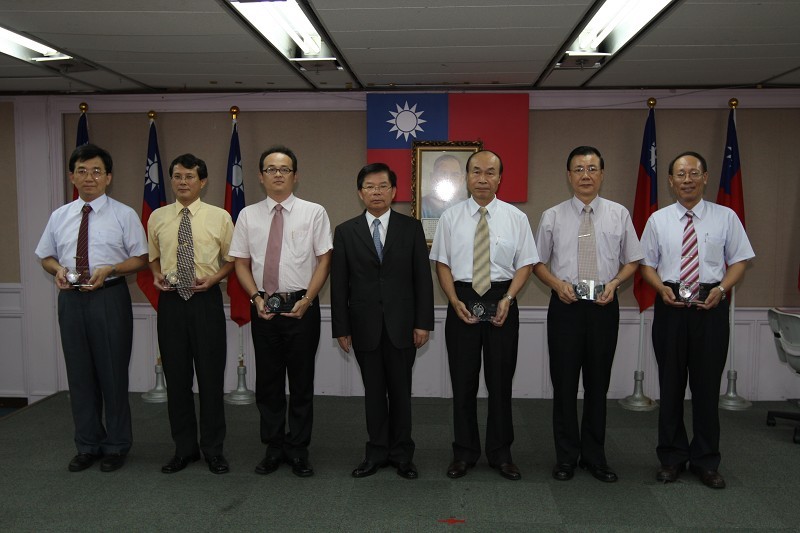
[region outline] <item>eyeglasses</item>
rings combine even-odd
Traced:
[[[278,168],[274,167],[269,167],[261,171],[261,172],[271,176],[273,176],[279,173],[284,176],[287,176],[295,171],[295,170],[287,167],[282,167]]]
[[[376,186],[369,184],[371,185],[362,186],[362,191],[369,193],[378,192],[383,193],[387,191],[393,187],[389,184],[384,183]]]
[[[687,176],[694,180],[698,180],[702,177],[704,173],[696,169],[692,169],[688,173],[684,171],[680,171],[674,174],[673,177],[681,181],[685,180]]]
[[[192,182],[198,179],[198,176],[194,175],[184,175],[176,174],[172,176],[171,175],[171,179],[176,182]]]
[[[590,176],[594,176],[601,170],[597,167],[592,165],[588,167],[578,166],[571,170],[572,173],[578,176],[580,176],[585,173]]]
[[[99,168],[89,169],[82,167],[75,170],[74,173],[76,175],[80,178],[85,178],[89,176],[96,180],[105,175],[107,173]]]

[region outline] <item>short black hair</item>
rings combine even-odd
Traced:
[[[574,157],[579,156],[587,156],[594,155],[598,157],[600,161],[600,170],[604,169],[604,160],[600,152],[597,148],[590,146],[579,146],[572,150],[569,155],[566,162],[566,168],[569,172],[571,162]]]
[[[105,167],[105,170],[108,174],[112,172],[113,161],[111,155],[105,150],[93,144],[84,144],[84,145],[77,147],[72,153],[69,159],[68,167],[70,173],[74,173],[75,163],[77,162],[81,162],[98,157],[101,159]]]
[[[397,178],[395,173],[387,164],[379,162],[367,164],[359,172],[357,178],[357,189],[361,189],[365,178],[368,174],[385,172],[388,176],[391,186],[396,187]]]
[[[272,153],[279,153],[283,154],[287,156],[291,159],[293,167],[293,171],[296,173],[298,169],[297,158],[295,154],[292,150],[285,146],[281,145],[273,145],[261,154],[259,162],[259,174],[264,170],[263,167],[264,160]]]
[[[188,153],[179,156],[173,160],[169,167],[169,176],[172,177],[173,168],[178,164],[187,169],[192,169],[197,168],[198,177],[202,180],[208,178],[208,173],[206,163],[192,154]]]
[[[703,172],[707,172],[707,166],[705,158],[700,154],[696,152],[692,151],[685,151],[674,158],[670,163],[668,169],[669,169],[668,173],[671,177],[673,175],[673,171],[674,165],[677,161],[679,159],[686,156],[689,156],[697,158],[701,164]]]
[[[503,165],[502,160],[499,155],[494,152],[490,150],[480,150],[480,151],[473,153],[468,159],[465,167],[467,175],[471,174],[470,173],[470,163],[472,158],[478,154],[487,153],[494,155],[498,159],[499,163],[499,174],[502,175],[503,171]]]

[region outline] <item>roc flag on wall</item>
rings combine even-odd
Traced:
[[[76,148],[80,147],[89,143],[88,122],[85,110],[83,108],[85,104],[81,104],[82,110],[77,127],[76,144]],[[72,200],[76,200],[79,195],[77,188],[73,184]]]
[[[163,181],[164,174],[162,168],[154,119],[150,119],[149,137],[147,153],[141,221],[146,233],[148,226],[149,217],[154,210],[166,204],[165,185]],[[137,277],[137,284],[150,302],[154,309],[158,310],[158,291],[153,285],[153,278],[152,273],[148,268],[138,272]]]
[[[235,225],[241,210],[245,207],[245,200],[243,184],[243,178],[237,121],[234,117],[232,124],[232,131],[227,168],[225,198],[224,207],[230,214]],[[228,276],[227,293],[230,299],[230,318],[241,327],[250,321],[250,304],[249,297],[239,283],[236,273],[234,271]]]
[[[467,94],[392,93],[390,94],[367,94],[367,163],[384,162],[394,170],[398,177],[397,201],[411,201],[411,143],[416,140],[439,141],[482,141],[485,149],[495,151],[503,160],[504,172],[498,195],[503,201],[522,202],[527,201],[529,96],[525,94],[472,93]]]
[[[648,219],[658,208],[657,195],[657,168],[656,133],[654,115],[654,109],[650,108],[644,132],[638,174],[636,193],[632,219],[638,237],[641,238]],[[642,277],[637,268],[634,278],[634,294],[639,304],[640,314],[655,303],[655,291]]]
[[[731,108],[729,115],[725,153],[722,165],[722,171],[716,203],[731,208],[738,216],[743,226],[745,226],[745,215],[743,195],[742,179],[735,119],[735,109]]]

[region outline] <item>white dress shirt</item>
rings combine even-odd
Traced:
[[[732,264],[753,258],[755,255],[740,220],[734,211],[726,207],[702,200],[693,209],[695,230],[698,242],[699,266],[699,282],[704,283],[719,283],[723,278],[728,264]],[[642,238],[644,257],[640,263],[656,269],[662,281],[679,281],[683,234],[687,219],[686,215],[687,209],[678,202],[654,212],[648,220]]]
[[[617,275],[621,265],[641,260],[644,255],[628,210],[622,205],[602,198],[598,196],[589,204],[592,208],[591,217],[596,237],[597,271],[600,283],[607,283]],[[549,263],[551,273],[556,277],[574,284],[578,282],[578,235],[585,204],[574,195],[572,198],[546,210],[542,215],[536,234],[537,249],[542,262]]]
[[[332,242],[330,221],[324,208],[320,205],[297,198],[293,194],[281,203],[283,210],[283,239],[279,269],[278,292],[292,292],[307,289],[318,262],[317,258],[332,249]],[[230,256],[251,259],[251,273],[259,289],[263,291],[262,285],[265,256],[271,224],[277,202],[268,197],[259,203],[245,207],[238,216],[229,252]]]
[[[380,221],[379,232],[382,245],[385,245],[391,211],[389,208],[384,214],[379,217],[376,217],[369,213],[369,211],[365,211],[366,220],[371,236],[373,231],[372,226],[373,222],[376,218]]]
[[[540,262],[534,239],[528,218],[524,213],[515,207],[495,197],[486,207],[490,239],[490,273],[492,282],[511,280],[518,269]],[[448,265],[455,281],[472,282],[474,239],[477,225],[480,219],[479,206],[472,197],[447,209],[440,218],[434,237],[429,259]]]

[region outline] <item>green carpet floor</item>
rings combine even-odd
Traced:
[[[367,479],[353,479],[349,472],[361,461],[366,437],[362,398],[316,397],[315,422],[310,457],[317,475],[304,479],[295,477],[287,465],[267,477],[252,473],[265,452],[258,435],[258,416],[256,406],[226,406],[228,432],[225,447],[232,471],[223,476],[212,475],[201,461],[174,475],[160,474],[160,467],[173,454],[165,404],[147,404],[131,393],[135,443],[124,469],[103,474],[97,466],[80,473],[68,473],[67,464],[75,452],[67,394],[60,393],[0,420],[0,531],[484,531],[500,532],[525,531],[798,531],[800,524],[800,446],[792,442],[793,423],[779,421],[777,427],[765,426],[766,409],[793,410],[787,402],[761,402],[742,412],[721,411],[723,460],[720,470],[728,482],[727,490],[709,490],[688,472],[677,483],[665,485],[655,482],[657,462],[654,452],[658,411],[640,413],[623,410],[615,401],[609,402],[607,454],[621,481],[605,485],[580,470],[571,482],[558,482],[549,477],[554,458],[549,400],[514,400],[515,439],[512,453],[524,476],[518,483],[504,480],[482,460],[464,479],[450,480],[444,474],[451,457],[450,399],[414,399],[414,434],[420,478],[414,482],[400,478],[390,467]],[[486,400],[479,401],[480,418],[485,420]]]

